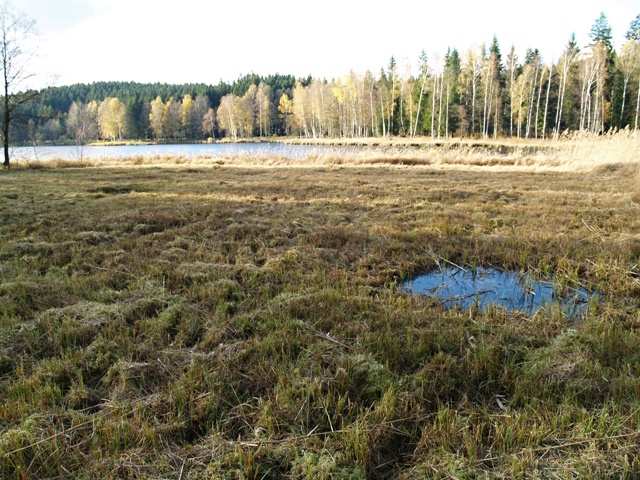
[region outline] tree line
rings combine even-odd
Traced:
[[[271,97],[291,91],[297,79],[290,75],[275,75],[263,76],[251,74],[242,77],[230,84],[223,82],[216,85],[194,84],[173,85],[157,83],[147,84],[132,82],[100,82],[59,87],[51,87],[38,92],[33,101],[20,106],[12,126],[12,140],[17,143],[53,143],[102,140],[152,139],[164,141],[187,140],[200,140],[224,135],[224,131],[217,129],[216,109],[226,95],[235,93],[242,96],[254,85],[268,84]],[[271,129],[269,133],[282,134],[277,130]],[[298,81],[309,82],[303,79]]]
[[[430,62],[424,52],[420,55],[418,76],[404,73],[394,59],[376,76],[370,72],[360,75],[353,73],[341,79],[329,81],[313,80],[309,85],[295,84],[291,103],[288,98],[281,99],[278,111],[285,116],[290,130],[305,137],[358,137],[396,135],[413,136],[426,134],[435,138],[454,136],[540,138],[558,136],[568,131],[585,131],[600,134],[613,129],[640,128],[640,14],[631,24],[620,52],[615,51],[612,42],[612,31],[605,15],[601,14],[592,27],[589,46],[580,48],[572,34],[558,62],[545,62],[538,49],[528,49],[523,59],[519,59],[514,48],[504,58],[496,38],[486,47],[460,54],[456,49],[448,50],[441,63]]]
[[[632,21],[621,49],[617,52],[612,43],[612,31],[605,15],[601,14],[591,29],[589,45],[580,47],[572,35],[560,58],[553,62],[544,59],[538,49],[530,49],[519,59],[513,46],[504,57],[496,37],[488,46],[461,53],[455,49],[449,49],[441,62],[431,61],[424,52],[419,56],[417,73],[413,73],[410,65],[398,65],[394,58],[378,73],[350,74],[340,79],[295,79],[292,75],[246,76],[233,83],[214,86],[122,83],[113,82],[46,89],[32,102],[22,108],[22,121],[16,123],[16,137],[23,142],[50,142],[71,141],[85,143],[94,140],[154,139],[159,141],[200,140],[223,137],[237,138],[294,135],[312,138],[327,137],[410,136],[425,135],[437,138],[454,136],[540,138],[557,137],[568,131],[585,131],[599,134],[613,129],[640,128],[640,15]]]

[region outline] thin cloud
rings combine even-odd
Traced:
[[[547,60],[558,58],[571,32],[576,32],[580,43],[586,45],[591,24],[603,7],[610,18],[617,43],[621,43],[624,32],[637,12],[635,1],[619,0],[605,4],[593,0],[565,2],[542,0],[527,13],[515,2],[500,0],[489,2],[462,1],[452,4],[399,0],[391,4],[382,1],[356,2],[333,0],[312,3],[283,0],[274,2],[248,1],[235,2],[123,0],[93,0],[81,3],[75,0],[25,0],[21,8],[41,23],[44,43],[37,68],[47,76],[58,75],[59,83],[122,80],[214,83],[221,79],[231,80],[246,72],[267,73],[277,72],[332,77],[339,76],[350,71],[377,70],[387,63],[391,55],[414,62],[423,48],[432,59],[454,46],[462,50],[490,41],[494,33],[499,37],[504,54],[513,43],[522,54],[526,48],[539,48]]]

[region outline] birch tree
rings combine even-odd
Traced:
[[[169,139],[177,139],[182,137],[182,103],[170,97],[165,106],[162,122],[162,130],[164,138]]]
[[[17,108],[35,97],[35,93],[20,91],[25,87],[26,83],[33,75],[29,70],[29,64],[33,56],[32,43],[35,39],[35,22],[25,15],[14,10],[5,2],[0,5],[0,59],[2,71],[3,87],[2,110],[2,130],[4,157],[3,167],[10,168],[10,154],[9,150],[11,126]]]
[[[206,137],[212,137],[215,126],[215,112],[212,112],[213,117],[212,118],[214,122],[210,129],[204,129],[203,127],[205,120],[205,116],[209,113],[210,107],[209,98],[205,95],[198,95],[195,99],[190,117],[190,124],[192,129],[193,129],[191,138],[201,138],[203,134]]]
[[[548,68],[548,80],[546,94],[544,114],[543,120],[542,135],[543,138],[546,138],[547,128],[547,124],[549,105],[550,96],[552,80],[553,76],[553,64],[550,64]]]
[[[122,139],[125,133],[127,117],[126,105],[117,98],[113,97],[107,97],[100,105],[98,109],[98,120],[101,137],[112,141]]]
[[[625,113],[627,90],[631,79],[637,77],[640,72],[640,41],[628,40],[624,45],[621,53],[618,58],[618,66],[623,78],[623,85],[622,102],[619,117],[619,125],[624,128],[628,123],[625,124]]]
[[[400,108],[402,134],[413,136],[414,126],[413,124],[416,107],[414,99],[414,82],[410,73],[409,67],[407,64],[407,70],[401,81],[401,94],[400,98],[401,110]]]
[[[165,104],[159,96],[150,103],[149,123],[152,133],[157,140],[164,138],[163,125],[165,113]]]
[[[558,138],[560,134],[562,123],[562,119],[566,94],[566,90],[569,74],[571,72],[572,66],[577,58],[579,53],[574,36],[572,36],[567,47],[566,48],[560,62],[561,65],[558,96],[557,101],[556,113],[554,131],[554,137]]]
[[[514,85],[516,74],[517,61],[517,57],[515,51],[515,47],[512,46],[509,55],[507,59],[509,77],[508,78],[508,83],[507,87],[509,92],[510,112],[510,136],[513,137],[514,129]]]
[[[216,120],[216,116],[214,108],[209,108],[205,114],[202,119],[201,129],[203,134],[208,138],[214,138],[215,134]]]
[[[254,136],[255,132],[255,128],[257,113],[256,102],[257,86],[252,83],[236,105],[238,122],[239,134],[244,137]]]
[[[531,67],[530,71],[531,77],[529,80],[529,89],[527,109],[527,119],[525,137],[529,138],[531,131],[532,118],[534,110],[536,89],[538,85],[538,75],[540,68],[540,57],[538,51],[531,51],[527,58],[527,62]]]
[[[253,134],[254,124],[253,99],[255,95],[255,90],[250,90],[242,98],[232,94],[224,96],[217,111],[217,118],[218,124],[227,134],[235,139],[242,137],[247,137]]]
[[[228,135],[235,139],[238,139],[238,130],[237,109],[237,102],[240,100],[234,95],[230,94],[223,97],[217,110],[217,121],[219,126]]]
[[[473,50],[469,50],[466,55],[461,72],[461,76],[463,103],[467,116],[470,120],[468,127],[467,133],[471,135],[475,135],[477,95],[478,88],[481,77],[481,65],[479,56],[477,52]]]
[[[183,97],[181,105],[180,121],[182,133],[185,138],[189,138],[191,139],[195,138],[196,132],[196,128],[197,124],[194,117],[193,113],[194,105],[194,101],[191,95],[188,94]]]
[[[81,147],[98,136],[98,121],[97,121],[98,107],[96,101],[86,104],[79,102],[73,102],[68,112],[66,125],[68,134],[73,138],[76,145],[80,150],[80,155],[82,159],[82,152]]]
[[[271,91],[271,87],[261,82],[257,89],[255,99],[259,137],[271,135],[272,112]]]
[[[293,93],[292,105],[291,109],[293,118],[296,126],[301,134],[305,137],[309,137],[313,135],[311,127],[311,117],[310,113],[311,107],[307,89],[299,82],[297,82],[294,88]]]
[[[490,133],[492,115],[494,118],[493,124],[494,130],[494,135],[496,137],[499,129],[500,103],[501,94],[500,87],[500,79],[501,59],[497,39],[494,37],[489,56],[485,57],[482,73],[482,77],[484,92],[482,137],[487,138]]]
[[[603,42],[597,42],[591,49],[588,55],[585,56],[582,62],[582,75],[580,129],[589,131],[593,133],[601,133],[604,129],[604,125],[606,109],[606,85],[608,77],[607,67],[608,51],[606,44]]]
[[[293,113],[293,103],[287,94],[283,93],[280,97],[278,104],[278,110],[281,120],[281,122],[284,127],[285,134],[288,135],[291,133],[292,129],[291,121],[291,117]]]

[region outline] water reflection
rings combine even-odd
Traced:
[[[437,298],[447,308],[457,307],[463,309],[476,305],[483,311],[492,306],[498,306],[510,311],[517,311],[532,315],[545,306],[552,304],[558,306],[568,317],[580,317],[585,313],[592,294],[584,289],[567,289],[559,295],[553,283],[544,281],[535,280],[528,275],[517,272],[504,271],[492,268],[480,268],[473,271],[468,271],[452,267],[418,276],[404,283],[401,288],[409,293]]]
[[[363,148],[330,146],[274,143],[259,143],[181,144],[139,145],[127,145],[119,146],[113,145],[76,147],[78,146],[57,146],[13,147],[11,151],[12,157],[17,160],[46,160],[51,159],[76,160],[81,157],[87,159],[114,158],[167,156],[200,157],[248,156],[260,158],[277,157],[293,160],[316,156],[339,156],[360,151]]]

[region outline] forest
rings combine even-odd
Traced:
[[[232,83],[171,85],[124,82],[106,82],[47,88],[40,92],[35,101],[22,106],[14,126],[14,141],[23,144],[72,143],[83,144],[98,140],[117,141],[137,139],[163,142],[208,140],[225,137],[232,139],[292,135],[311,138],[390,136],[550,138],[576,131],[598,134],[617,129],[638,129],[640,109],[640,15],[631,22],[622,47],[616,51],[612,41],[612,30],[604,12],[596,20],[590,32],[590,45],[580,46],[572,34],[557,62],[549,62],[537,48],[528,49],[522,59],[512,46],[505,54],[495,36],[489,45],[463,52],[449,48],[442,62],[432,61],[424,52],[419,56],[417,73],[408,65],[400,65],[393,57],[380,72],[351,73],[337,79],[297,78],[292,75],[247,75]]]

